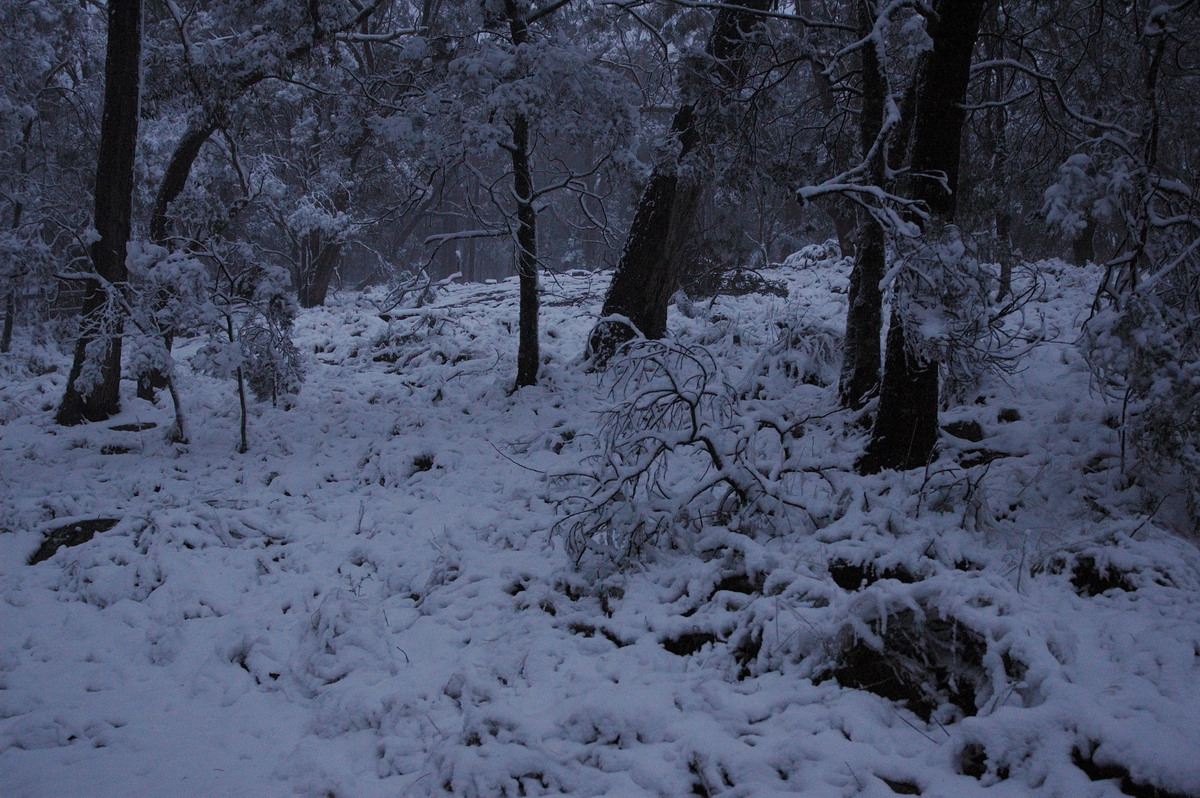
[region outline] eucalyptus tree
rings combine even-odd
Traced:
[[[755,49],[756,35],[773,0],[736,0],[718,7],[703,51],[684,70],[680,83],[680,100],[667,137],[639,200],[626,242],[603,305],[600,322],[593,328],[588,343],[588,357],[597,365],[604,365],[620,345],[640,334],[653,339],[665,335],[668,303],[679,282],[683,246],[703,193],[714,127],[742,90]]]
[[[461,20],[465,27],[454,47],[443,79],[423,93],[422,112],[405,133],[418,136],[442,162],[471,176],[481,191],[484,202],[469,206],[474,228],[432,236],[429,243],[438,246],[469,239],[496,238],[510,241],[519,285],[519,305],[516,389],[536,383],[540,364],[538,322],[541,271],[551,266],[539,254],[539,217],[564,195],[582,204],[599,200],[591,178],[626,163],[636,120],[632,97],[619,73],[605,64],[600,56],[610,44],[605,38],[576,35],[595,23],[599,10],[554,0],[540,4],[523,0],[482,4],[477,15]]]
[[[91,246],[92,271],[82,275],[85,290],[80,333],[63,398],[56,414],[57,422],[66,425],[107,419],[120,410],[121,329],[123,321],[118,298],[127,276],[126,247],[130,239],[134,175],[134,158],[137,144],[141,79],[142,0],[109,0],[104,99],[95,187],[95,240]]]
[[[372,36],[368,23],[389,4],[384,0],[360,3],[349,0],[317,0],[308,3],[283,0],[243,3],[215,0],[184,5],[168,0],[152,23],[149,41],[147,105],[154,116],[152,150],[165,159],[150,204],[147,236],[166,253],[199,249],[213,230],[225,229],[253,198],[254,188],[237,156],[241,144],[235,132],[276,83],[295,81],[299,69],[354,38]],[[140,396],[152,400],[157,389],[165,386],[175,328],[164,319],[156,354],[147,348],[138,379]],[[210,151],[210,167],[226,176],[212,179],[200,192],[207,212],[187,221],[180,219],[185,189],[206,148]],[[152,300],[161,310],[170,303],[165,295]],[[212,155],[214,135],[220,140]],[[273,134],[273,125],[259,133]]]

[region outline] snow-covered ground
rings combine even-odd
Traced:
[[[1093,392],[1074,341],[1097,274],[1046,262],[1047,288],[1026,323],[1047,336],[1012,376],[989,378],[942,419],[980,424],[981,442],[944,435],[940,458],[927,471],[859,478],[849,470],[864,434],[834,409],[832,390],[764,365],[783,329],[838,329],[845,306],[845,264],[799,260],[766,274],[789,284],[789,298],[759,294],[700,303],[671,320],[678,341],[712,346],[737,385],[767,373],[766,398],[782,416],[813,418],[799,444],[815,467],[797,490],[811,523],[753,535],[716,526],[674,539],[626,570],[575,569],[554,526],[565,482],[546,476],[579,469],[596,450],[597,413],[612,397],[577,361],[604,285],[581,274],[546,281],[543,385],[513,394],[516,282],[448,287],[431,307],[396,312],[389,325],[362,295],[343,295],[299,318],[296,336],[308,377],[292,408],[253,407],[249,453],[238,455],[235,388],[187,369],[196,340],[178,349],[191,443],[165,443],[168,409],[129,398],[119,419],[59,429],[50,414],[61,394],[67,359],[22,345],[1,364],[0,393],[0,796],[481,796],[563,794],[585,796],[1041,796],[1200,795],[1200,552],[1150,516],[1159,503],[1122,484],[1114,410]],[[34,566],[25,564],[47,530],[94,517],[119,519],[113,527]],[[902,702],[843,684],[880,687],[900,670],[930,703]]]

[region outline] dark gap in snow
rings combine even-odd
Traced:
[[[660,644],[669,652],[678,656],[688,656],[697,652],[706,645],[717,641],[716,635],[710,632],[697,630],[688,632],[669,638],[664,638]]]
[[[1200,798],[1195,793],[1179,793],[1164,789],[1147,783],[1134,781],[1129,770],[1123,766],[1110,761],[1098,762],[1094,759],[1097,746],[1093,743],[1089,745],[1086,754],[1083,748],[1077,746],[1072,752],[1072,762],[1093,781],[1119,780],[1119,789],[1123,794],[1137,798]]]
[[[111,455],[126,454],[134,451],[131,447],[120,444],[108,444],[101,447],[100,452],[101,455]]]
[[[146,421],[140,422],[118,424],[110,427],[110,429],[116,431],[139,432],[154,428],[158,425],[155,422]]]
[[[958,709],[965,718],[977,713],[976,697],[984,679],[983,659],[986,652],[986,642],[979,634],[956,619],[917,614],[912,610],[906,609],[888,616],[884,621],[873,621],[872,626],[882,644],[879,650],[866,640],[855,638],[837,655],[833,666],[816,681],[832,678],[845,687],[862,689],[904,705],[927,723],[939,707],[948,704]]]
[[[97,518],[75,522],[47,531],[43,536],[43,542],[27,561],[28,565],[34,565],[48,559],[55,554],[60,547],[78,546],[91,540],[96,533],[108,531],[118,523],[120,519],[112,518]]]
[[[568,625],[568,631],[574,634],[589,638],[599,634],[607,639],[619,648],[629,645],[613,632],[608,629],[581,622],[573,622]]]
[[[921,795],[922,791],[916,783],[905,781],[889,779],[882,776],[877,776],[882,781],[891,789],[893,793],[905,795]]]
[[[431,453],[426,452],[414,456],[412,460],[411,467],[410,476],[433,469],[435,462],[435,456]]]
[[[1052,574],[1059,574],[1070,571],[1071,577],[1071,584],[1079,596],[1088,598],[1097,596],[1114,589],[1130,592],[1136,591],[1136,586],[1129,578],[1129,574],[1110,563],[1099,563],[1094,555],[1084,554],[1073,558],[1065,555],[1055,556],[1045,567],[1045,571]],[[1040,570],[1035,568],[1034,574]]]
[[[842,558],[829,563],[829,573],[835,584],[846,590],[855,591],[866,587],[882,579],[894,579],[905,584],[915,583],[919,579],[903,565],[899,564],[878,570],[873,562],[854,563]]]
[[[998,411],[997,420],[1002,423],[1012,423],[1021,420],[1022,416],[1019,410],[1015,408],[1005,408]]]
[[[733,592],[749,595],[761,593],[765,582],[765,574],[756,574],[753,578],[744,573],[733,573],[725,576],[714,585],[712,596],[721,591]]]
[[[971,442],[979,442],[983,440],[984,434],[982,427],[977,420],[956,420],[943,425],[941,429],[948,434],[954,437]]]
[[[1113,589],[1131,592],[1136,589],[1124,573],[1112,565],[1100,566],[1094,557],[1084,556],[1076,561],[1072,569],[1071,583],[1080,596],[1093,597]]]
[[[986,750],[982,744],[975,742],[965,744],[958,757],[959,770],[962,774],[977,779],[982,779],[987,772],[987,755]]]
[[[739,665],[738,680],[743,681],[752,675],[750,664],[756,661],[763,645],[763,634],[762,629],[744,632],[736,644],[731,647],[731,652],[734,659]]]

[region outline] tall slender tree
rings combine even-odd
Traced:
[[[933,44],[918,80],[911,161],[913,198],[924,205],[929,215],[921,220],[925,234],[954,221],[958,197],[958,181],[965,101],[974,49],[984,12],[990,0],[940,0],[933,6],[938,17],[929,24]],[[893,312],[888,331],[879,406],[870,442],[857,467],[864,473],[921,467],[929,461],[938,437],[939,363],[918,353],[915,330],[910,329],[902,312]]]
[[[94,221],[97,238],[91,246],[91,259],[95,274],[86,280],[80,333],[62,402],[55,417],[59,424],[69,425],[106,419],[120,410],[121,316],[109,292],[120,291],[127,277],[126,249],[130,236],[135,157],[139,120],[142,0],[109,0],[104,99],[96,180]]]

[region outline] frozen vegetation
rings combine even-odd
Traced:
[[[541,384],[513,393],[517,281],[446,286],[430,304],[380,315],[369,294],[343,293],[297,317],[294,336],[307,380],[290,402],[251,402],[248,453],[237,454],[239,414],[234,384],[191,368],[204,342],[181,337],[175,351],[191,443],[167,442],[172,408],[125,397],[119,418],[67,429],[52,424],[68,358],[18,338],[0,368],[0,796],[614,796],[1060,796],[1200,796],[1200,558],[1182,494],[1136,486],[1123,475],[1118,404],[1100,395],[1076,345],[1101,269],[1037,263],[1043,284],[1014,330],[1033,343],[1012,374],[987,374],[944,413],[937,457],[926,470],[854,474],[868,432],[838,406],[835,381],[849,265],[816,249],[763,273],[789,290],[676,304],[667,342],[636,347],[600,377],[578,361],[604,287],[602,277],[575,273],[548,280],[543,299]],[[72,545],[41,549],[52,530]]]

